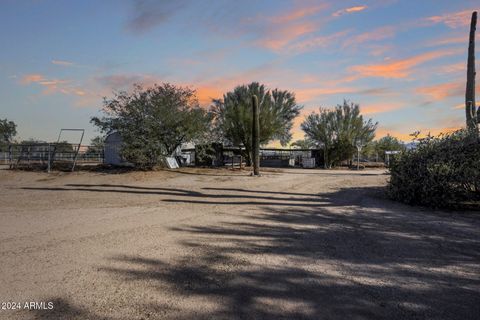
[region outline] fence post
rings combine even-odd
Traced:
[[[50,142],[48,145],[48,157],[47,172],[50,173],[51,169],[51,163],[50,165],[51,160],[50,147]]]
[[[10,143],[9,148],[9,168],[12,169],[13,167],[13,161],[12,150],[12,146]]]

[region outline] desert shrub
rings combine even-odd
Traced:
[[[477,135],[460,130],[453,133],[434,137],[430,136],[419,140],[415,148],[403,152],[392,159],[390,166],[391,175],[388,187],[388,193],[391,198],[410,204],[418,204],[433,207],[460,207],[467,204],[478,204],[480,200],[480,141]]]

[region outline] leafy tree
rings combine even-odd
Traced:
[[[97,136],[93,138],[92,137],[90,145],[87,150],[86,153],[87,154],[96,154],[101,153],[103,152],[105,136]]]
[[[55,149],[57,153],[73,153],[77,149],[77,145],[73,145],[67,141],[61,141],[57,143]]]
[[[28,150],[29,147],[31,151],[44,151],[48,150],[48,142],[31,138],[26,140],[22,140],[19,144],[22,145],[24,150]],[[52,152],[55,146],[55,153],[72,153],[76,150],[76,146],[73,145],[67,141],[60,141],[57,143],[50,143]]]
[[[16,128],[16,124],[12,121],[7,120],[9,119],[0,119],[0,150],[2,150],[6,148],[8,144],[12,142],[13,138],[15,137],[17,133]]]
[[[365,145],[372,141],[375,135],[377,124],[370,119],[364,120],[358,104],[350,103],[344,101],[343,105],[338,105],[332,110],[320,108],[318,113],[311,113],[300,126],[305,133],[307,139],[314,141],[324,147],[324,157],[325,169],[335,164],[352,158],[356,151],[356,145]]]
[[[301,125],[302,130],[305,132],[305,135],[309,140],[314,141],[323,146],[324,150],[324,164],[325,168],[330,167],[330,163],[331,153],[335,140],[334,123],[334,116],[333,112],[326,109],[320,108],[318,113],[312,113],[306,117],[304,121]]]
[[[182,143],[194,140],[206,132],[210,124],[211,118],[209,113],[199,107],[196,91],[186,87],[177,86],[167,83],[144,89],[139,85],[135,85],[132,92],[123,91],[116,93],[113,99],[104,99],[103,117],[92,117],[91,122],[100,128],[102,132],[118,131],[123,138],[122,154],[127,160],[141,167],[150,167],[158,163],[161,156],[171,155]]]
[[[276,89],[272,91],[267,90],[265,86],[255,82],[248,85],[237,86],[232,92],[225,93],[223,99],[213,100],[212,111],[214,115],[216,128],[225,142],[238,146],[244,146],[247,163],[251,164],[252,149],[252,95],[257,95],[259,104],[260,140],[260,144],[264,145],[273,140],[279,140],[282,145],[286,145],[290,141],[292,136],[290,132],[293,125],[293,120],[299,113],[302,107],[297,104],[293,93]]]
[[[383,137],[377,141],[374,141],[373,145],[374,147],[374,151],[382,161],[385,161],[385,151],[404,151],[405,149],[405,145],[398,139],[388,134],[386,135],[388,136]]]
[[[44,144],[47,144],[47,142],[45,141],[32,138],[28,138],[30,139],[22,140],[19,143],[19,144],[26,145]]]
[[[297,140],[290,144],[291,147],[295,147],[301,149],[311,149],[316,147],[315,143],[312,141],[308,139],[300,139],[302,140]]]

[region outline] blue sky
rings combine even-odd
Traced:
[[[364,115],[379,122],[378,137],[391,134],[408,141],[408,134],[416,130],[435,133],[459,128],[464,122],[463,108],[468,38],[471,11],[479,9],[478,1],[423,0],[326,1],[148,1],[54,1],[42,0],[18,1],[2,0],[0,4],[0,38],[2,42],[0,53],[0,118],[7,118],[18,123],[19,139],[35,138],[49,141],[56,139],[60,127],[86,128],[86,141],[98,134],[89,122],[91,116],[98,115],[104,96],[111,96],[113,90],[129,89],[133,83],[150,84],[168,82],[196,87],[201,104],[207,107],[211,98],[216,98],[238,85],[256,81],[264,83],[269,87],[293,91],[305,109],[295,123],[294,140],[304,137],[299,127],[304,115],[323,107],[331,107],[346,99],[359,103]]]

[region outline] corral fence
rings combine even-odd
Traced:
[[[180,156],[186,160],[181,162],[193,166],[223,166],[235,168],[237,167],[246,166],[245,148],[224,147],[219,144],[213,144],[211,145],[199,145],[194,148],[182,149]],[[265,167],[305,167],[310,168],[323,166],[323,149],[298,149],[276,148],[260,148],[260,166]]]
[[[198,166],[214,166],[219,167],[223,166],[235,168],[242,166],[246,166],[245,149],[238,147],[226,147],[219,144],[213,144],[209,145],[198,145],[194,148],[184,149],[181,150],[179,163],[183,165]],[[323,149],[302,149],[280,148],[260,148],[260,166],[278,168],[284,167],[319,168],[324,168],[324,153]],[[384,161],[379,161],[378,157],[370,158],[366,156],[362,156],[358,160],[356,154],[353,159],[348,160],[338,164],[343,167],[358,167],[364,168],[369,167],[385,167]]]
[[[94,146],[83,145],[61,142],[59,143],[39,143],[17,144],[12,144],[5,148],[0,153],[0,164],[6,165],[11,169],[18,169],[35,168],[49,170],[55,168],[69,170],[73,171],[77,165],[94,165],[103,164],[104,160],[104,149]]]
[[[0,164],[3,168],[18,169],[57,170],[72,171],[77,167],[83,167],[101,165],[115,165],[105,158],[105,147],[84,145],[61,142],[59,143],[44,143],[12,144],[0,150]],[[180,166],[206,166],[239,168],[247,166],[244,148],[226,147],[216,144],[206,146],[199,146],[179,151],[175,157]],[[323,168],[324,164],[323,149],[318,149],[260,148],[260,166],[265,167],[282,168],[280,167]],[[360,167],[379,167],[384,166],[384,162],[379,162],[374,159],[366,159],[360,158]],[[344,166],[350,166],[357,163],[357,158],[340,164]]]

